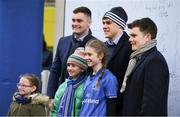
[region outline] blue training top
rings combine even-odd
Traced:
[[[106,108],[106,104],[107,98],[115,98],[117,97],[118,87],[118,83],[116,77],[107,69],[105,69],[104,74],[101,80],[98,88],[96,87],[96,83],[102,70],[100,70],[95,74],[97,75],[89,75],[84,87],[84,93],[82,102],[82,106],[80,114],[80,116],[106,116],[107,114]]]

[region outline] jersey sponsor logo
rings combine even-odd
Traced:
[[[82,104],[86,103],[91,104],[98,104],[99,102],[99,100],[95,99],[84,99],[82,102]]]

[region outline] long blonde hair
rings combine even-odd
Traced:
[[[103,54],[104,55],[102,59],[102,63],[103,67],[100,75],[99,76],[99,77],[96,83],[96,87],[98,88],[100,84],[100,82],[104,74],[104,71],[106,67],[107,63],[107,46],[101,41],[97,39],[93,39],[89,41],[88,41],[85,46],[85,47],[89,47],[94,48],[95,52],[96,51],[98,55]]]

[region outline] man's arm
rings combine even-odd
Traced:
[[[117,98],[107,98],[107,116],[117,116]]]
[[[144,87],[143,97],[142,104],[142,109],[140,113],[140,115],[153,115],[160,116],[167,115],[166,108],[167,110],[167,98],[168,92],[169,76],[169,72],[167,68],[166,63],[161,60],[163,59],[161,59],[157,58],[159,59],[154,59],[149,61],[149,62],[146,66],[145,70]]]
[[[48,82],[47,94],[52,100],[54,97],[55,93],[58,88],[59,84],[58,86],[59,79],[61,72],[60,74],[61,68],[61,60],[60,62],[61,58],[60,60],[59,55],[60,51],[59,53],[60,40],[59,42],[56,50],[56,54],[50,70],[50,74]]]

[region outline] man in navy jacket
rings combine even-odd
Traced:
[[[89,40],[94,38],[91,33],[90,27],[91,23],[91,11],[86,7],[78,7],[72,12],[74,13],[72,19],[72,27],[73,33],[72,35],[60,38],[57,48],[55,57],[52,65],[50,71],[50,75],[48,83],[48,89],[47,94],[51,97],[49,98],[53,99],[56,91],[61,83],[65,81],[65,80],[68,76],[67,70],[66,69],[66,65],[68,57],[74,52],[77,47],[83,47],[86,43]]]
[[[131,47],[129,40],[129,36],[128,35],[124,30],[126,27],[126,23],[128,19],[128,17],[125,11],[122,7],[113,7],[112,9],[105,13],[105,14],[102,19],[104,34],[105,32],[105,37],[109,39],[105,42],[108,47],[108,56],[109,60],[108,61],[107,67],[117,78],[117,82],[118,80],[119,87],[121,87],[126,69],[128,65],[129,59],[129,57],[131,53],[132,52]],[[118,91],[118,100],[114,99],[116,100],[112,99],[107,101],[108,105],[109,105],[107,110],[110,111],[111,115],[114,116],[121,115],[122,101],[121,95],[119,89]],[[116,109],[114,108],[116,105]]]
[[[127,25],[130,30],[130,41],[132,49],[134,52],[131,54],[130,59],[127,70],[126,71],[121,89],[121,92],[124,93],[123,104],[123,115],[134,116],[167,116],[167,105],[168,97],[169,77],[169,73],[168,66],[165,59],[162,54],[158,51],[156,46],[157,42],[156,38],[157,32],[157,27],[155,23],[149,18],[144,18],[136,20],[135,21]]]

